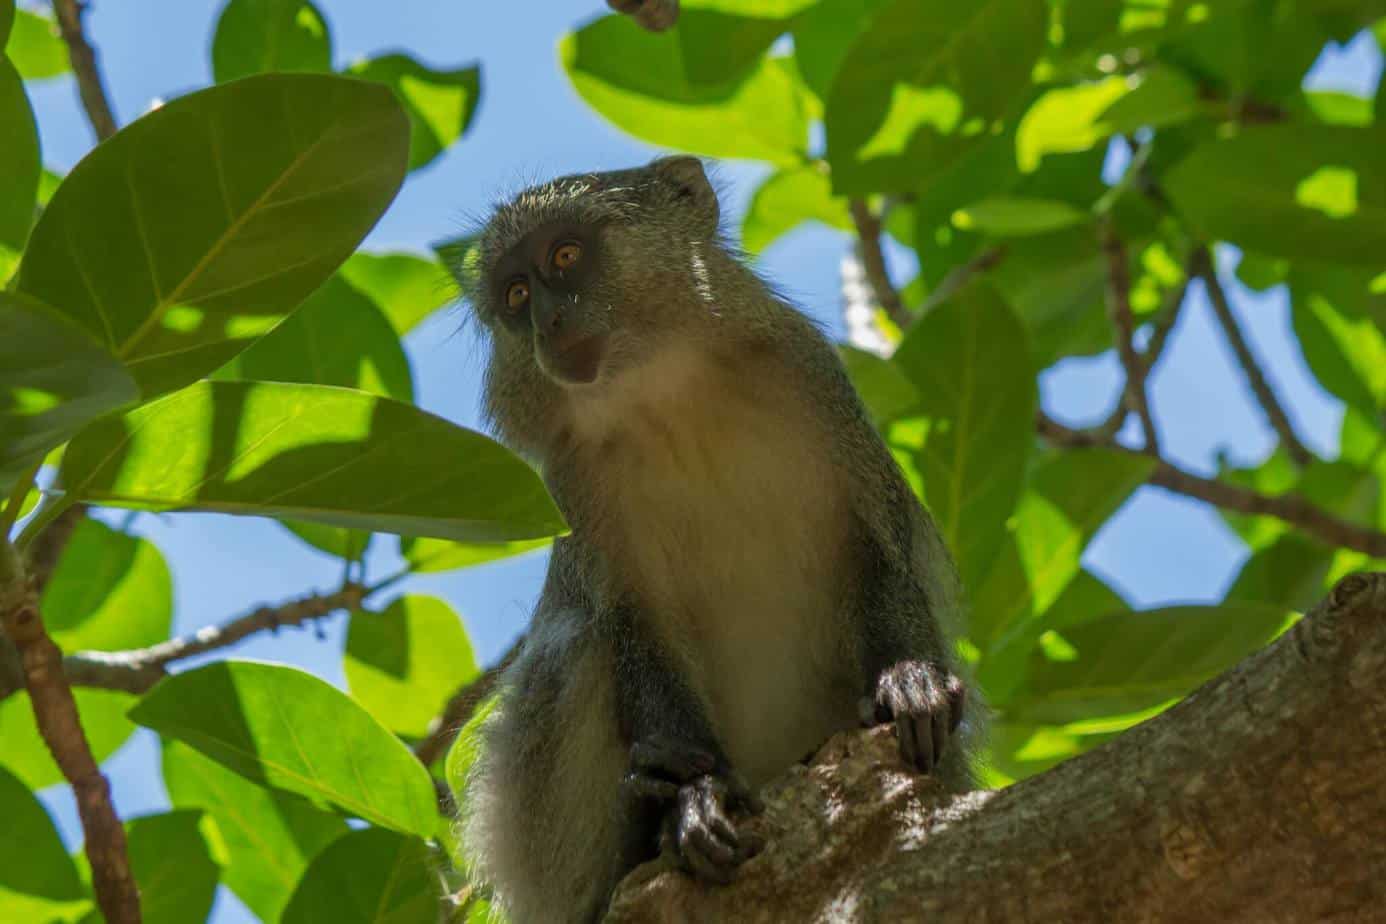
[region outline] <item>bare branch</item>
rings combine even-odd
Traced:
[[[108,924],[139,924],[141,918],[138,891],[130,869],[124,828],[111,803],[109,782],[100,771],[84,731],[62,665],[62,652],[46,632],[39,609],[37,593],[24,571],[22,560],[7,542],[0,546],[0,620],[17,653],[38,729],[66,781],[72,786],[85,837],[85,850],[90,864],[97,903]]]
[[[48,582],[76,528],[86,513],[86,504],[72,504],[35,536],[27,551],[28,572],[37,592],[41,595]]]
[[[1267,495],[1239,486],[1193,474],[1159,459],[1150,479],[1151,483],[1234,512],[1274,517],[1330,545],[1351,549],[1378,558],[1386,558],[1386,533],[1356,525],[1335,516],[1297,495]],[[1087,431],[1068,428],[1041,413],[1037,415],[1037,432],[1053,444],[1070,448],[1104,447],[1137,455],[1141,454]]]
[[[864,200],[854,198],[849,201],[849,209],[857,232],[861,261],[876,301],[886,312],[896,326],[904,331],[912,322],[913,316],[904,304],[890,280],[881,241],[882,227],[881,221],[871,210]]]
[[[62,37],[68,47],[70,62],[78,84],[80,98],[98,142],[104,140],[114,134],[118,128],[97,62],[96,52],[85,36],[81,18],[86,9],[86,3],[75,0],[52,0],[52,6]]]
[[[1215,314],[1253,392],[1272,426],[1279,436],[1292,460],[1303,467],[1315,458],[1299,439],[1244,336],[1231,310],[1226,293],[1217,277],[1215,265],[1211,254],[1205,249],[1199,252],[1201,263],[1198,273],[1205,283]]]
[[[679,16],[679,0],[607,0],[607,4],[611,9],[630,16],[644,29],[654,32],[662,32],[674,26]]]
[[[524,641],[523,635],[511,647],[499,662],[456,691],[438,717],[434,719],[426,736],[415,745],[414,754],[426,766],[430,766],[448,750],[462,726],[469,720],[479,704],[493,691],[501,675],[518,656]]]
[[[1134,323],[1130,300],[1131,285],[1125,245],[1111,227],[1110,221],[1102,221],[1100,231],[1102,248],[1107,260],[1107,306],[1115,337],[1117,352],[1126,375],[1121,404],[1136,413],[1142,427],[1145,451],[1152,454],[1159,454],[1158,438],[1149,406],[1146,390],[1147,367],[1137,352],[1134,343]]]

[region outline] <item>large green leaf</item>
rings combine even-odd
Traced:
[[[1086,222],[1091,215],[1061,200],[1034,197],[994,195],[982,198],[954,212],[952,219],[954,225],[964,230],[973,231],[997,237],[1030,236],[1050,232]]]
[[[131,709],[129,718],[166,736],[179,740],[253,781],[303,795],[318,804],[327,804],[378,825],[427,837],[438,827],[435,794],[427,772],[399,740],[349,698],[326,682],[296,668],[245,661],[223,661],[194,669],[163,680]]]
[[[787,166],[801,162],[807,146],[807,124],[797,84],[781,62],[768,58],[743,78],[717,84],[694,84],[688,76],[679,37],[673,31],[657,34],[645,31],[628,16],[607,15],[562,38],[559,49],[564,69],[583,100],[620,128],[644,140],[664,146],[712,156],[760,159]]]
[[[1286,533],[1255,552],[1243,565],[1224,598],[1224,602],[1272,603],[1301,610],[1307,609],[1324,597],[1326,581],[1332,567],[1334,552],[1332,548],[1309,538],[1292,533]]]
[[[322,524],[295,520],[281,520],[280,524],[298,539],[328,555],[346,561],[359,561],[364,555],[374,535],[369,531],[330,526]]]
[[[0,55],[0,125],[5,126],[5,143],[0,146],[0,286],[9,278],[28,237],[34,219],[41,168],[39,138],[33,114],[19,74],[8,60]]]
[[[550,545],[551,539],[543,539],[498,543],[463,543],[427,538],[401,537],[399,541],[399,551],[414,573],[440,572],[470,567],[518,555]]]
[[[251,77],[179,98],[130,124],[83,159],[60,185],[34,230],[19,272],[18,288],[48,301],[77,320],[129,364],[146,398],[181,387],[217,368],[269,330],[324,281],[350,253],[388,205],[402,181],[407,158],[407,120],[385,87],[344,77],[276,74]]]
[[[1006,720],[1055,724],[1073,723],[1149,710],[1184,696],[1195,687],[1222,672],[1278,635],[1297,617],[1280,607],[1246,604],[1213,607],[1194,606],[1118,615],[1066,630],[1062,635],[1077,657],[1057,662],[1037,653],[1033,658],[1027,685],[1004,708]]]
[[[1038,169],[1046,155],[1086,151],[1109,136],[1113,129],[1103,120],[1103,114],[1129,92],[1130,86],[1124,78],[1112,77],[1100,81],[1053,88],[1046,91],[1031,104],[1019,122],[1016,137],[1016,160],[1020,169],[1027,173]]]
[[[380,254],[357,252],[344,263],[339,273],[354,289],[368,296],[385,315],[401,338],[430,315],[456,297],[456,287],[447,271],[438,261],[406,253],[390,253]]]
[[[466,132],[474,115],[481,93],[480,68],[476,65],[452,70],[436,70],[423,65],[407,55],[391,54],[363,61],[352,66],[349,72],[354,76],[387,84],[396,92],[410,119],[411,131],[409,168],[413,170],[432,162]]]
[[[919,393],[909,377],[902,372],[899,365],[869,352],[841,344],[838,350],[853,386],[878,428],[915,408],[919,401]]]
[[[1307,126],[1286,124],[1245,128],[1240,134],[1199,146],[1165,177],[1164,188],[1184,217],[1202,233],[1271,255],[1301,260],[1381,266],[1386,248],[1386,145],[1386,127]]]
[[[172,623],[173,595],[171,576],[161,553],[152,542],[116,531],[105,524],[87,517],[79,521],[43,593],[42,608],[48,632],[63,651],[92,650],[121,650],[154,644],[167,638]]]
[[[988,274],[994,283],[1005,295],[1029,334],[1037,367],[1047,367],[1068,355],[1097,353],[1111,346],[1110,323],[1104,306],[1108,264],[1090,227],[1068,229],[1007,242],[1005,258]]]
[[[410,595],[395,599],[381,612],[358,611],[352,614],[346,644],[344,671],[349,691],[356,700],[390,730],[407,737],[423,737],[453,692],[479,674],[470,642],[458,614],[444,601],[434,597]]]
[[[311,859],[348,829],[341,817],[318,810],[299,796],[258,786],[185,745],[166,739],[163,744],[162,775],[172,804],[178,808],[203,809],[215,825],[226,859],[223,881],[262,921],[276,922]]]
[[[15,922],[44,922],[69,919],[89,905],[90,901],[76,868],[46,810],[23,781],[0,767],[0,818],[4,818],[4,836],[0,838],[0,920]]]
[[[742,222],[741,236],[743,249],[754,254],[761,251],[776,239],[805,221],[814,220],[840,230],[849,230],[854,226],[845,201],[832,195],[830,181],[824,164],[810,164],[797,168],[780,170],[770,175],[757,188]]]
[[[0,763],[33,790],[64,782],[64,776],[54,761],[35,724],[31,702],[26,692],[19,692],[0,702]],[[135,697],[122,692],[77,687],[73,693],[79,716],[95,759],[101,763],[122,746],[135,730],[125,714]]]
[[[1022,487],[1026,463],[1033,441],[1033,416],[1037,398],[1035,376],[1027,350],[1025,332],[1004,300],[987,284],[979,282],[969,286],[911,327],[893,359],[919,391],[919,410],[925,423],[922,444],[917,451],[925,498],[959,564],[965,587],[976,587],[991,564]]]
[[[976,148],[1029,92],[1032,69],[1045,43],[1046,5],[1027,0],[983,0],[962,4],[942,4],[921,0],[895,0],[875,15],[843,59],[826,101],[827,152],[836,192],[856,194],[877,191],[908,191],[927,187],[932,178]]]
[[[132,819],[126,826],[129,862],[139,889],[143,924],[187,924],[206,920],[211,911],[221,870],[210,849],[204,831],[205,820],[202,812],[182,810]]]
[[[674,33],[678,40],[685,74],[691,84],[724,84],[749,72],[778,36],[788,29],[794,13],[813,4],[815,0],[798,0],[794,2],[727,2],[723,0],[683,0]]]
[[[306,0],[229,0],[218,19],[211,47],[212,67],[215,80],[220,83],[263,72],[327,71],[331,69],[332,44],[327,22],[317,7]]]
[[[284,912],[281,924],[414,924],[437,920],[442,896],[424,842],[380,829],[353,831],[334,842],[313,860]]]
[[[795,18],[792,28],[795,60],[804,83],[821,99],[826,99],[839,67],[856,39],[869,25],[873,15],[885,4],[886,0],[821,0]]]
[[[195,509],[249,515],[284,517],[366,530],[432,536],[469,542],[526,539],[555,535],[566,527],[537,474],[520,459],[489,438],[407,405],[358,391],[323,386],[279,383],[204,382],[87,429],[65,452],[61,473],[66,490],[76,499],[141,509]]]
[[[28,297],[0,291],[0,494],[6,493],[17,477],[55,447],[74,436],[87,422],[137,401],[139,391],[127,370],[78,326],[53,309]]]
[[[15,12],[13,25],[7,42],[0,41],[5,53],[25,80],[34,80],[58,76],[70,71],[70,60],[66,45],[59,36],[56,25],[45,15],[26,9],[20,9]]]
[[[0,53],[4,50],[12,29],[15,16],[15,0],[0,0]]]
[[[1293,326],[1308,364],[1322,386],[1369,417],[1386,407],[1386,276],[1376,277],[1374,272],[1335,268],[1293,268],[1290,275]],[[1386,265],[1386,252],[1379,255],[1382,265]]]

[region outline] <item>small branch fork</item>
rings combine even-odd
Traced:
[[[1109,219],[1100,224],[1101,245],[1108,263],[1107,284],[1107,305],[1119,357],[1126,374],[1126,379],[1118,406],[1135,412],[1141,424],[1146,452],[1156,456],[1159,452],[1159,443],[1148,401],[1146,383],[1149,367],[1138,353],[1134,341],[1134,322],[1130,300],[1131,285],[1126,248],[1112,228]]]
[[[857,233],[860,257],[867,280],[875,299],[896,326],[902,330],[908,327],[913,316],[890,281],[881,239],[882,231],[882,221],[861,198],[849,199],[849,210]]]
[[[68,48],[70,63],[78,84],[80,99],[98,143],[113,135],[118,128],[98,64],[96,52],[85,36],[82,20],[88,5],[78,0],[53,0],[52,6],[62,37]]]

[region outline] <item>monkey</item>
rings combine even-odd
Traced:
[[[523,648],[499,680],[496,707],[483,725],[481,752],[464,787],[460,831],[479,880],[487,883],[512,924],[590,922],[602,916],[622,875],[662,852],[699,881],[724,884],[764,845],[744,830],[746,817],[760,809],[756,789],[813,753],[832,733],[858,726],[893,723],[905,762],[959,792],[971,788],[976,702],[958,668],[947,633],[961,619],[961,591],[946,544],[864,410],[833,345],[815,324],[756,274],[722,231],[718,193],[698,157],[668,155],[639,168],[559,177],[498,204],[481,230],[464,295],[488,351],[481,406],[499,440],[536,465],[571,528],[555,544]]]

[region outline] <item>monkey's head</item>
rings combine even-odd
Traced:
[[[516,421],[533,419],[574,391],[619,388],[624,374],[657,356],[663,346],[696,337],[717,320],[712,277],[731,260],[719,240],[719,200],[698,159],[682,156],[658,159],[643,168],[566,176],[526,190],[496,208],[480,235],[477,259],[469,274],[469,302],[490,336],[492,348],[486,383],[486,409],[505,436],[531,450]]]

